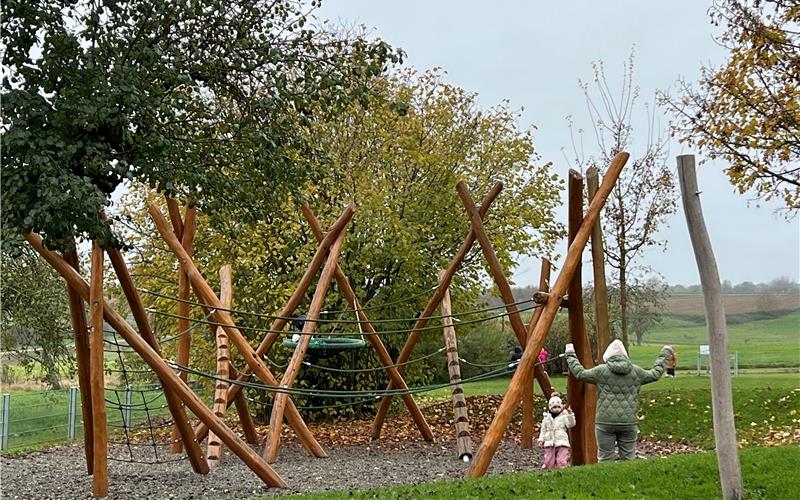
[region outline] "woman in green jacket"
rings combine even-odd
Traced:
[[[567,344],[565,352],[569,369],[578,380],[597,385],[598,391],[595,424],[599,462],[614,460],[615,448],[619,449],[619,459],[626,460],[635,458],[638,429],[638,397],[641,385],[657,381],[663,374],[672,351],[672,346],[664,346],[652,368],[646,370],[632,363],[629,358],[622,342],[616,339],[610,343],[603,356],[605,363],[586,370],[577,358],[572,344]]]

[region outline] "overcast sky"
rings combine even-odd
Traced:
[[[652,102],[654,91],[673,88],[678,77],[696,81],[701,64],[721,65],[727,53],[714,43],[707,13],[709,0],[674,0],[667,2],[573,0],[569,2],[458,0],[414,0],[392,1],[356,0],[325,0],[317,16],[348,25],[364,24],[373,34],[406,51],[406,65],[422,71],[437,66],[447,71],[447,82],[477,93],[482,107],[490,107],[508,98],[513,109],[524,108],[520,128],[537,127],[533,140],[543,161],[554,161],[554,171],[565,177],[569,168],[561,148],[570,147],[570,136],[565,117],[571,114],[579,126],[588,127],[584,97],[577,84],[579,79],[592,81],[591,61],[603,60],[612,90],[617,93],[621,85],[623,66],[635,44],[634,83],[641,88],[639,114],[644,115],[644,102]],[[722,172],[722,164],[708,163],[698,169],[701,200],[721,277],[736,283],[744,281],[766,282],[782,275],[800,282],[800,223],[774,213],[779,204],[756,205],[750,196],[736,194]],[[660,272],[672,284],[700,283],[681,205],[659,236],[668,241],[667,252],[649,251],[640,262]],[[537,283],[539,263],[524,259],[511,275],[518,286]],[[671,144],[669,164],[674,168],[676,155],[696,153],[681,145]],[[659,112],[663,129],[669,119]],[[643,145],[635,144],[631,152],[634,156]],[[558,217],[566,223],[565,207]],[[591,258],[588,252],[584,256],[585,264]]]

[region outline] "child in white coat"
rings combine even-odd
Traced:
[[[548,410],[544,414],[538,439],[539,447],[544,449],[544,459],[542,468],[546,469],[561,468],[568,466],[570,453],[570,444],[567,430],[576,424],[575,417],[570,407],[564,409],[561,398],[553,395],[548,402]]]

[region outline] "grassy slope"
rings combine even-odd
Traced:
[[[603,498],[698,499],[717,498],[721,496],[715,455],[710,453],[678,455],[667,458],[569,468],[558,471],[520,473],[477,479],[358,491],[297,496],[310,499],[353,498],[400,498],[405,499],[428,498],[551,498],[582,499]],[[742,449],[740,456],[746,497],[750,499],[800,498],[800,446]]]

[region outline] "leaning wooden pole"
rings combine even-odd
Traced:
[[[629,157],[628,153],[623,152],[616,155],[608,169],[597,195],[590,205],[580,229],[569,248],[564,265],[551,291],[550,298],[544,308],[525,349],[517,369],[513,376],[508,389],[485,436],[484,440],[468,473],[468,477],[479,477],[485,474],[509,423],[519,403],[526,374],[533,370],[539,351],[543,345],[560,305],[561,298],[565,293],[575,271],[581,263],[581,256],[590,236],[592,226],[598,217],[601,209]]]
[[[340,291],[349,304],[354,304],[361,328],[377,354],[379,359],[387,368],[387,373],[392,384],[403,391],[408,388],[399,370],[393,364],[391,356],[364,312],[359,306],[357,297],[341,267],[337,263],[334,276]],[[431,442],[434,438],[432,431],[412,395],[407,393],[400,395],[424,439]],[[321,227],[313,212],[307,203],[303,203],[301,209],[317,240],[322,243],[324,236]]]
[[[78,380],[81,396],[82,418],[84,433],[84,448],[88,476],[93,474],[93,437],[92,396],[91,389],[89,333],[83,300],[78,292],[67,283],[71,321],[75,346]],[[65,254],[64,259],[79,273],[79,261],[76,247],[72,245],[71,250]]]
[[[268,333],[256,349],[256,353],[260,358],[266,355],[280,335],[288,319],[295,311],[301,302],[312,282],[317,272],[325,260],[329,249],[341,230],[348,224],[355,211],[354,204],[345,208],[340,216],[329,228],[304,274],[285,306],[273,322]],[[227,402],[235,401],[237,395],[241,393],[242,388],[241,384],[234,384],[228,389]],[[202,423],[194,429],[198,440],[203,440],[209,429]],[[243,373],[237,375],[237,382],[247,381],[252,377],[250,368],[246,367]],[[313,455],[320,458],[327,456],[322,448],[318,446],[306,449]],[[296,413],[293,402],[289,401],[289,413]]]
[[[227,334],[223,328],[216,326],[215,331],[215,337],[217,352],[217,362],[215,390],[212,410],[218,418],[223,419],[228,405],[227,398],[227,390],[229,385],[227,381],[230,377],[230,359]],[[225,309],[230,309],[232,304],[232,287],[231,268],[230,264],[226,264],[219,271],[220,283],[220,299]],[[208,466],[213,467],[220,463],[222,456],[222,443],[218,436],[211,432],[208,437],[207,448]]]
[[[134,284],[122,254],[118,249],[111,248],[106,251],[125,295],[140,334],[150,347],[160,356],[160,346],[152,329],[140,296]],[[162,381],[162,385],[169,410],[179,434],[178,436],[184,444],[187,456],[195,472],[202,474],[207,474],[209,470],[203,452],[195,438],[193,430],[187,417],[183,403]]]
[[[535,422],[534,415],[534,400],[533,395],[534,389],[533,385],[534,375],[532,371],[525,381],[525,388],[523,392],[522,401],[523,414],[521,432],[521,447],[524,449],[529,449],[533,447]],[[540,272],[539,287],[539,292],[548,292],[550,279],[551,267],[550,261],[546,259],[542,259]],[[532,334],[533,330],[541,315],[542,307],[537,307],[534,311],[527,328],[526,337],[526,341]],[[546,370],[542,367],[544,374],[548,379],[548,385],[550,385],[548,376]],[[552,392],[543,394],[546,399],[550,397]]]
[[[103,305],[103,314],[106,322],[119,333],[131,348],[135,350],[152,369],[165,385],[165,389],[173,391],[198,418],[202,420],[221,437],[227,446],[238,456],[269,486],[286,487],[286,483],[257,454],[220,420],[210,412],[203,402],[196,395],[174,372],[166,363],[106,300]],[[33,233],[28,233],[25,237],[31,246],[78,292],[84,301],[91,302],[89,284],[65,261],[58,255],[44,247],[41,237]]]
[[[163,239],[178,258],[181,266],[187,272],[196,295],[203,302],[212,308],[212,319],[226,330],[230,340],[234,343],[249,367],[263,383],[273,386],[278,386],[279,382],[269,370],[243,335],[234,324],[229,313],[223,306],[219,299],[204,278],[172,232],[158,207],[151,202],[148,207],[151,217]],[[298,436],[304,447],[317,457],[326,457],[327,455],[306,425],[293,403],[290,401],[287,407],[286,417]]]
[[[479,211],[475,206],[468,188],[465,182],[461,181],[457,184],[456,188],[469,217],[472,228],[480,244],[481,249],[495,283],[505,304],[511,326],[520,345],[524,350],[527,344],[527,330],[520,317],[511,288],[486,232]],[[549,379],[541,366],[537,365],[534,368],[534,374],[541,386],[543,393],[548,394],[552,392]]]
[[[607,285],[606,281],[604,247],[601,223],[599,219],[593,226],[591,241],[591,248],[593,268],[595,311],[595,318],[597,349],[595,359],[596,364],[604,363],[602,356],[611,341],[609,316],[608,311]],[[591,202],[597,192],[599,183],[599,170],[595,165],[587,169],[587,180],[588,198]]]
[[[597,462],[597,451],[595,432],[596,386],[579,381],[570,371],[567,382],[567,392],[569,403],[575,414],[577,425],[570,429],[571,458],[573,466]],[[574,273],[568,287],[569,304],[568,309],[568,319],[570,338],[579,359],[584,366],[588,368],[594,365],[584,320],[582,269],[579,264]],[[583,177],[576,170],[570,170],[568,185],[568,242],[572,242],[581,226],[583,219]]]
[[[453,324],[451,303],[449,291],[447,289],[441,303],[441,311],[443,318],[443,332],[447,354],[447,362],[451,393],[453,401],[458,458],[466,462],[470,461],[473,455],[470,434],[467,403],[461,383],[462,380],[458,353],[456,334]]]
[[[292,387],[297,376],[312,336],[317,327],[317,323],[326,295],[331,283],[338,258],[344,241],[345,231],[341,231],[331,248],[307,312],[307,319],[304,323],[302,334],[287,368],[280,382],[280,388],[287,389]],[[265,446],[264,455],[268,463],[274,463],[278,454],[285,407],[290,394],[284,392],[276,394],[270,420],[270,433],[267,445]]]
[[[192,336],[190,325],[190,306],[188,302],[190,294],[190,284],[185,272],[179,268],[178,304],[178,318],[177,322],[179,338],[176,359],[177,364],[185,367],[189,366]],[[187,253],[191,256],[193,252],[193,243],[196,226],[196,207],[192,204],[187,207],[184,219],[181,226],[182,230],[181,234],[176,234]],[[177,424],[172,428],[171,435],[172,441],[170,451],[174,453],[179,453],[184,449]],[[187,381],[187,371],[179,371],[178,375],[182,380]],[[179,227],[173,224],[174,229]]]
[[[419,338],[422,329],[427,325],[429,318],[437,308],[450,284],[453,276],[472,247],[475,240],[474,232],[470,227],[462,244],[443,275],[439,285],[429,300],[413,326],[409,335],[396,361],[399,373],[403,374],[405,370],[402,364],[408,361]],[[391,406],[392,396],[388,395],[383,398],[373,421],[371,432],[371,440],[379,439],[386,416]],[[479,210],[480,216],[484,217],[493,201],[499,194],[503,187],[502,182],[497,182],[483,200]],[[395,389],[394,383],[390,381],[387,390]]]
[[[704,297],[705,312],[709,334],[712,403],[715,439],[722,496],[726,500],[737,500],[743,498],[743,488],[734,417],[726,321],[717,265],[704,220],[695,170],[694,155],[682,155],[677,157],[678,171],[685,216],[700,276]]]
[[[91,267],[91,278],[89,294],[89,300],[92,330],[90,340],[90,358],[92,397],[93,454],[93,474],[92,491],[94,497],[106,497],[108,493],[108,470],[107,466],[108,444],[104,379],[104,331],[103,308],[104,304],[103,287],[104,265],[104,251],[96,240],[92,244]]]

